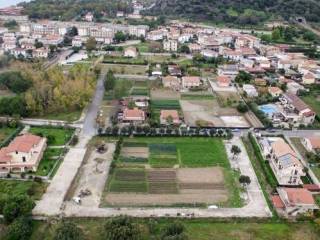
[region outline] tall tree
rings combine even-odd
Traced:
[[[139,229],[137,225],[133,223],[132,219],[127,216],[121,216],[109,219],[108,219],[104,225],[104,229],[103,238],[105,240],[139,240],[141,235],[140,229]]]

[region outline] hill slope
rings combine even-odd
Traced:
[[[147,14],[157,15],[161,14],[166,15],[170,15],[184,17],[199,20],[210,20],[218,22],[227,22],[241,24],[255,24],[265,20],[272,16],[280,16],[286,19],[297,16],[304,16],[309,21],[316,22],[320,22],[320,0],[156,0],[154,7],[148,10]]]

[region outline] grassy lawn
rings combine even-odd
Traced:
[[[46,114],[42,116],[39,117],[43,119],[54,120],[59,120],[63,121],[72,122],[79,120],[80,116],[81,116],[82,112],[80,109],[79,111],[75,111],[59,113]]]
[[[192,220],[182,220],[182,222],[186,228],[186,233],[190,240],[254,240],[271,240],[275,239],[292,240],[306,239],[311,240],[317,240],[319,236],[315,226],[310,223],[282,223],[266,222],[258,223],[251,221],[247,222],[235,221],[222,221],[203,219],[196,219]],[[83,231],[85,240],[95,239],[96,240],[102,240],[103,225],[104,219],[72,219]],[[135,219],[134,221],[138,224],[143,233],[140,240],[159,239],[165,226],[175,221],[175,219],[155,219],[155,225],[154,234],[151,234],[148,229],[148,223],[149,219]],[[44,222],[37,221],[34,225],[34,229],[31,240],[39,240],[37,239],[49,240],[53,239],[56,224],[51,224]]]
[[[132,92],[131,90],[131,95],[136,96],[149,96],[149,90],[148,88],[140,87],[133,87]]]
[[[3,127],[0,128],[0,143],[1,143],[5,140],[18,129],[14,128],[11,128],[3,126]]]
[[[66,144],[70,139],[74,131],[73,129],[69,129],[44,127],[31,127],[29,131],[31,133],[37,135],[41,135],[48,138],[48,145],[51,146],[61,146]]]
[[[230,166],[222,139],[218,138],[191,138],[187,137],[183,138],[169,138],[165,137],[161,138],[156,138],[140,137],[142,138],[126,139],[125,142],[139,142],[151,144],[170,144],[175,145],[177,151],[178,161],[182,167],[202,167],[217,166],[224,167],[229,169]],[[166,151],[163,155],[167,155]]]
[[[108,72],[106,71],[111,70],[115,73],[113,74],[126,74],[141,75],[145,75],[146,73],[147,67],[144,65],[135,65],[117,64],[101,64],[103,71]]]
[[[57,161],[60,161],[57,158],[59,157],[63,150],[62,148],[47,148],[42,159],[39,164],[38,168],[35,174],[38,175],[43,176],[47,176],[55,165]]]
[[[315,111],[318,116],[320,116],[320,98],[318,98],[320,92],[316,91],[312,91],[306,95],[301,97],[303,101],[307,104]]]
[[[32,181],[27,181],[7,180],[0,180],[0,198],[5,198],[10,196],[11,195],[22,195],[26,194],[33,198],[35,200],[39,200],[45,191],[47,186],[45,183],[40,183]]]

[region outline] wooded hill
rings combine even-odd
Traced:
[[[305,17],[308,21],[315,22],[320,22],[320,0],[157,0],[155,5],[152,9],[148,10],[145,14],[157,15],[176,16],[202,21],[205,20],[210,20],[216,22],[243,24],[256,24],[266,20],[272,17],[276,18],[280,17],[287,20],[291,17],[301,16]]]

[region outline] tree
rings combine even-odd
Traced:
[[[13,221],[13,223],[9,225],[8,230],[6,234],[6,239],[11,240],[28,240],[30,237],[32,233],[32,221],[30,217],[20,217]]]
[[[113,90],[115,86],[116,78],[115,78],[113,73],[112,70],[109,70],[107,73],[106,78],[105,76],[104,86],[106,91],[108,91]]]
[[[126,35],[121,31],[119,31],[115,33],[114,40],[117,44],[118,43],[126,41]]]
[[[241,113],[246,113],[248,111],[248,107],[245,103],[241,102],[240,102],[237,107],[237,110]]]
[[[83,239],[83,234],[82,229],[79,228],[75,223],[68,221],[62,221],[57,228],[55,233],[54,240],[79,240]]]
[[[181,53],[184,53],[189,54],[190,53],[190,49],[189,49],[188,45],[184,44],[182,45],[181,45],[178,51]]]
[[[238,75],[236,76],[235,81],[238,83],[250,83],[250,82],[253,78],[251,74],[244,71],[239,71]]]
[[[249,176],[241,175],[239,178],[239,182],[244,185],[249,185],[251,182],[251,180]]]
[[[272,33],[272,39],[275,41],[279,40],[281,37],[281,33],[279,28],[277,28],[273,30]]]
[[[137,225],[133,223],[131,218],[127,216],[120,216],[114,218],[108,219],[104,225],[104,230],[103,239],[108,240],[136,240],[140,239],[140,235],[141,235],[140,231]]]
[[[4,206],[3,210],[3,214],[5,222],[10,223],[14,221],[16,219],[23,216],[29,216],[34,206],[34,202],[27,196],[23,195],[11,195],[7,200]]]
[[[36,49],[42,48],[43,47],[43,43],[42,42],[36,41],[34,45]]]
[[[90,52],[96,49],[97,43],[94,37],[89,37],[85,45],[86,46],[86,50],[89,52]]]
[[[161,237],[161,240],[187,240],[188,238],[188,237],[185,233],[185,229],[184,225],[183,225],[179,222],[175,222],[171,224],[170,224],[163,229],[163,233]]]
[[[232,155],[233,153],[233,158],[241,153],[241,149],[236,145],[232,145],[231,150]]]

